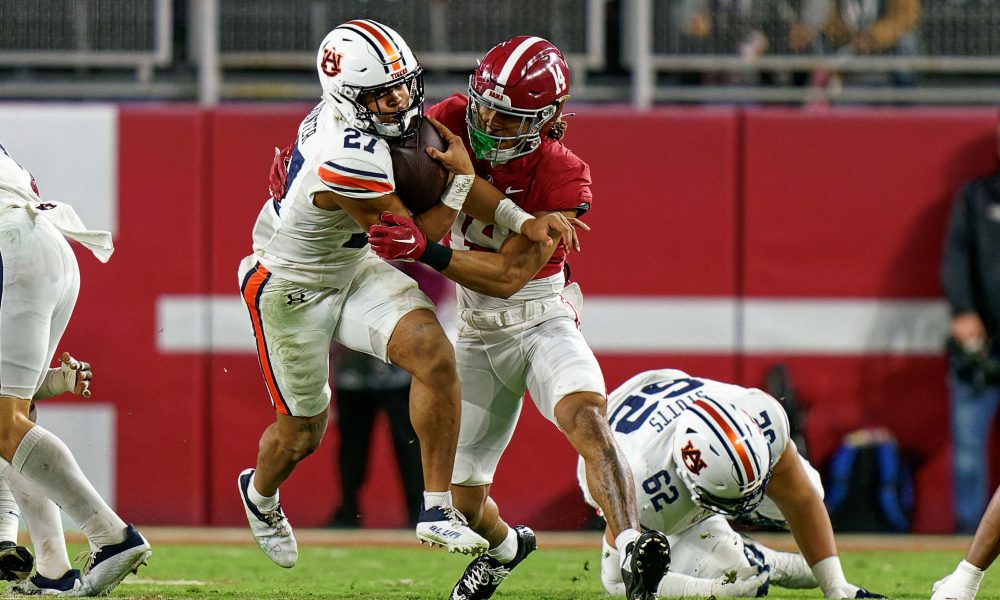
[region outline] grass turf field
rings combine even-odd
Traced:
[[[356,535],[343,544],[309,541],[301,549],[297,566],[288,570],[272,565],[255,546],[248,544],[179,543],[150,536],[155,551],[149,564],[115,590],[114,597],[152,599],[183,598],[206,599],[444,599],[470,559],[417,545],[358,545],[363,538]],[[840,553],[849,581],[898,599],[929,598],[932,582],[952,570],[962,556],[967,539],[947,538],[945,543],[913,541],[921,538],[875,538],[867,545],[864,538],[851,538]],[[494,597],[500,599],[606,599],[599,577],[599,549],[581,547],[597,534],[577,538],[579,542],[566,544],[563,537],[546,547],[546,537],[560,535],[539,533],[540,551],[516,569]],[[988,573],[978,596],[979,600],[1000,600],[1000,573]],[[818,590],[788,590],[772,587],[769,598],[823,598]],[[787,550],[790,537],[767,538],[766,544]]]

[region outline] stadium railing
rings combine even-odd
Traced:
[[[808,52],[792,52],[788,33],[796,11],[809,2],[837,9],[835,0],[757,0],[748,5],[767,8],[747,18],[734,8],[749,3],[715,0],[573,0],[468,2],[463,0],[194,0],[0,0],[0,98],[127,98],[198,99],[206,105],[225,99],[313,99],[319,94],[313,67],[315,46],[332,24],[355,18],[374,18],[394,26],[408,41],[427,69],[426,86],[430,98],[462,90],[477,57],[499,40],[525,33],[546,37],[563,49],[572,68],[575,100],[628,102],[640,107],[657,102],[900,103],[994,103],[1000,95],[1000,3],[993,0],[924,0],[907,55],[864,54],[823,44],[821,35]],[[690,30],[683,8],[692,4],[708,7],[713,27],[696,35]],[[754,35],[767,39],[767,51],[758,55],[745,50]],[[906,74],[908,85],[893,84],[894,75]]]

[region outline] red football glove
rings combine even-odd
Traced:
[[[384,260],[404,260],[411,261],[418,260],[423,254],[426,248],[427,240],[425,235],[412,219],[396,215],[385,210],[381,215],[382,224],[371,225],[368,232],[370,245],[376,254]]]
[[[288,146],[282,150],[275,149],[275,154],[269,175],[269,194],[272,199],[281,200],[284,196],[286,190],[287,172],[292,152],[292,146]]]

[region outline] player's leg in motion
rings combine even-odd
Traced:
[[[29,419],[30,400],[40,387],[71,314],[79,288],[79,273],[73,252],[61,234],[46,221],[8,213],[0,218],[0,228],[17,235],[0,235],[0,259],[3,265],[3,301],[0,305],[0,455],[4,460],[0,465],[0,476],[13,477],[12,473],[31,480],[75,521],[87,537],[93,550],[85,570],[84,591],[95,594],[108,593],[129,573],[144,564],[151,552],[148,543],[131,525],[127,526],[108,506],[83,474],[71,452],[61,440]]]
[[[34,565],[34,557],[26,547],[17,545],[20,512],[9,483],[5,478],[0,478],[0,580],[9,581],[22,581],[30,575]]]
[[[613,438],[605,413],[606,401],[603,396],[592,392],[579,392],[565,396],[555,405],[555,419],[570,442],[584,460],[588,486],[594,499],[601,508],[622,558],[621,566],[628,598],[652,598],[670,563],[669,546],[665,535],[655,531],[640,533],[631,472],[625,459]]]
[[[12,478],[11,482],[16,500],[21,509],[34,548],[37,554],[35,563],[36,571],[31,577],[15,585],[13,591],[28,595],[49,595],[81,589],[83,583],[80,570],[72,568],[68,556],[59,508],[39,490],[37,486],[25,478],[18,476]]]
[[[472,528],[489,542],[489,550],[469,564],[452,590],[449,600],[484,600],[492,597],[497,588],[510,574],[512,570],[537,548],[535,534],[529,527],[522,525],[511,527],[500,518],[498,505],[489,496],[490,485],[476,486],[452,486],[459,508],[466,507],[474,516],[471,522]]]
[[[995,492],[976,531],[971,545],[965,557],[952,573],[934,584],[932,600],[973,600],[977,593],[986,569],[990,567],[1000,553],[1000,487]]]
[[[421,541],[446,547],[451,551],[478,554],[486,550],[486,541],[470,529],[463,514],[454,508],[450,488],[460,424],[460,386],[456,368],[454,350],[435,316],[430,310],[420,309],[409,312],[398,321],[388,343],[388,356],[393,363],[411,373],[410,416],[413,427],[420,441],[425,490],[423,509],[418,517],[417,534]]]

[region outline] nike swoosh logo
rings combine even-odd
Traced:
[[[402,239],[398,240],[398,244],[399,243],[407,244],[415,242],[415,237],[411,235],[410,237],[406,239]]]
[[[505,194],[512,194],[524,191],[523,189],[516,189],[511,186],[506,189]]]

